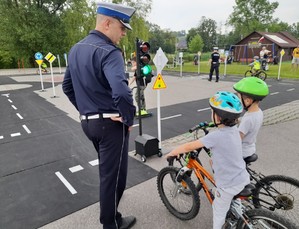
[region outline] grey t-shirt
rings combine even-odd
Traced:
[[[242,141],[242,150],[243,156],[244,158],[250,156],[256,152],[256,141],[257,135],[261,126],[262,126],[263,120],[263,113],[261,109],[257,110],[259,111],[253,112],[246,112],[242,118],[238,128],[240,132],[244,133],[244,137]]]
[[[245,161],[243,159],[242,155],[242,151],[241,138],[237,126],[227,127],[220,128],[216,130],[201,138],[200,140],[206,148],[211,149],[212,155],[212,167],[214,171],[214,177],[217,187],[222,188],[227,188],[235,186],[240,184],[249,183],[249,175],[246,169]]]

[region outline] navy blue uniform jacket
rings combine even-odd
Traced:
[[[68,66],[66,70],[62,86],[64,92],[72,103],[77,109],[81,115],[85,115],[103,113],[120,113],[124,124],[132,127],[136,108],[133,103],[132,92],[128,86],[128,82],[125,75],[124,66],[124,61],[122,55],[121,50],[114,45],[110,39],[99,31],[93,30],[88,36],[72,47],[68,57]]]

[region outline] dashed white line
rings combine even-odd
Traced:
[[[182,114],[177,114],[179,115],[175,115],[167,117],[161,118],[161,122],[163,120],[166,120],[178,117],[182,116]]]
[[[270,93],[270,95],[275,95],[280,93],[278,92],[272,92],[274,93]]]
[[[97,158],[96,160],[90,161],[89,164],[93,166],[95,166],[99,164],[99,160]]]
[[[12,133],[11,136],[12,137],[20,136],[22,134],[18,132],[19,133]]]
[[[84,169],[81,165],[79,165],[75,166],[68,169],[73,173],[80,171]]]
[[[21,119],[23,119],[23,117],[18,113],[15,114]]]
[[[0,139],[4,139],[4,136],[0,136]]]
[[[18,110],[16,109],[18,108],[13,105],[10,106],[15,110]]]
[[[7,100],[11,103],[12,103],[14,102],[10,99]]]
[[[207,108],[205,108],[197,110],[197,112],[205,111],[206,110],[210,110],[212,108],[209,107]]]
[[[73,195],[77,193],[77,192],[73,187],[64,177],[60,172],[55,172],[55,174],[67,188]]]
[[[22,125],[25,130],[29,135],[31,132],[27,126],[26,125]]]
[[[295,90],[295,88],[292,88],[287,90],[288,92],[291,91]]]

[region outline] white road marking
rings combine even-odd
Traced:
[[[18,132],[19,133],[12,133],[11,136],[12,137],[20,136],[22,134]]]
[[[77,192],[73,187],[64,177],[60,172],[55,172],[55,174],[68,189],[73,195],[77,193]]]
[[[291,91],[295,90],[295,88],[292,88],[287,90],[288,92]]]
[[[96,160],[90,161],[89,164],[93,166],[95,166],[99,164],[99,160],[97,158]]]
[[[270,95],[275,95],[280,93],[278,92],[272,92],[274,93],[270,93]]]
[[[13,101],[9,99],[7,100],[11,103],[13,103]]]
[[[15,110],[18,110],[16,109],[18,108],[13,105],[10,106]]]
[[[138,124],[136,124],[131,127],[136,127],[140,125]]]
[[[205,108],[197,110],[197,112],[205,111],[206,110],[210,110],[212,108],[209,107],[207,108]]]
[[[23,117],[18,113],[15,114],[21,119],[23,119]]]
[[[160,119],[162,120],[166,120],[178,117],[182,116],[182,114],[178,114],[176,115],[170,116],[162,118]]]
[[[68,169],[73,173],[80,171],[84,169],[81,165],[79,165],[75,166]]]
[[[31,132],[27,126],[26,125],[22,125],[25,130],[29,135]]]
[[[0,136],[0,139],[3,139],[4,137],[5,136]]]

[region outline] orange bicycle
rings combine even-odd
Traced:
[[[172,166],[167,166],[160,171],[157,177],[157,186],[160,197],[162,201],[171,214],[182,220],[190,220],[197,216],[200,208],[199,190],[203,190],[208,200],[212,205],[214,197],[210,187],[206,181],[211,183],[212,187],[216,187],[213,177],[203,166],[198,157],[202,148],[182,155],[178,158],[174,157],[167,158],[170,164],[176,159],[180,161],[183,156],[184,165],[180,168]],[[255,209],[251,199],[251,186],[248,185],[237,195],[233,199],[226,219],[225,228],[282,228],[286,229],[297,228],[293,223],[274,212],[264,209]],[[201,123],[190,130],[190,132],[200,130],[198,129],[204,130],[207,135],[208,131],[207,128],[213,126],[213,124]],[[191,178],[191,174],[195,174],[198,183],[196,186]],[[211,152],[207,149],[203,148],[208,154]]]

